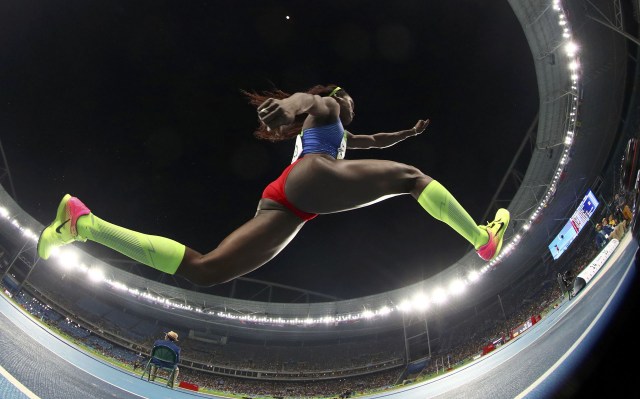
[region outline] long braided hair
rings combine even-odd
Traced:
[[[300,133],[306,114],[297,115],[292,124],[284,126],[271,130],[267,130],[267,126],[262,123],[260,123],[254,132],[254,136],[260,139],[276,142],[292,139]],[[256,107],[256,108],[269,98],[282,99],[289,97],[291,94],[278,89],[269,91],[255,92],[250,92],[242,90],[242,92],[248,99],[250,104]],[[348,95],[342,88],[334,92],[334,90],[339,87],[334,84],[327,85],[315,85],[305,92],[312,95],[327,96],[331,95],[341,97]]]

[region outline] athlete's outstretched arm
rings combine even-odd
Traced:
[[[429,123],[428,119],[424,120],[420,119],[413,128],[389,133],[379,133],[368,135],[356,135],[348,132],[347,141],[347,148],[352,149],[359,149],[382,148],[391,146],[407,138],[420,134],[425,130]]]

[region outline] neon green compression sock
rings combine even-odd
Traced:
[[[174,274],[178,268],[184,256],[186,247],[182,244],[167,238],[139,233],[107,222],[90,213],[89,215],[81,216],[77,221],[77,230],[79,236],[106,246],[135,260],[156,269],[169,274]]]
[[[451,227],[468,241],[477,249],[488,242],[488,233],[479,227],[472,218],[451,194],[447,189],[438,182],[433,179],[427,186],[419,196],[418,201],[423,208],[431,215],[435,218],[447,224]]]

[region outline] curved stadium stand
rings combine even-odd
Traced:
[[[303,387],[307,380],[320,390],[351,389],[353,382],[345,377],[358,376],[357,380],[383,386],[399,377],[406,363],[430,353],[433,360],[424,370],[438,371],[447,368],[477,351],[498,332],[514,328],[525,318],[551,304],[561,296],[554,282],[556,268],[581,270],[581,256],[577,251],[568,253],[557,263],[521,252],[512,256],[506,264],[491,273],[498,290],[477,292],[450,315],[436,314],[429,319],[430,338],[425,342],[420,329],[426,319],[409,320],[410,337],[418,337],[407,344],[401,329],[406,326],[397,317],[376,325],[362,321],[349,325],[313,329],[249,324],[195,315],[189,312],[131,298],[109,287],[90,286],[86,279],[66,273],[49,262],[46,267],[36,267],[21,288],[51,309],[30,303],[30,307],[51,323],[104,350],[131,353],[147,352],[153,339],[170,328],[179,331],[186,345],[194,350],[192,359],[185,353],[185,366],[194,376],[236,392],[310,392]],[[627,53],[627,41],[583,15],[585,3],[570,3],[570,16],[580,24],[585,51],[582,58],[592,79],[584,88],[585,102],[580,121],[586,128],[580,142],[583,148],[614,148],[619,135],[638,135],[638,130],[619,132],[624,121],[624,129],[635,128],[625,122],[637,117],[637,100],[624,97],[626,66],[631,58],[637,59],[637,49]],[[568,105],[565,101],[567,70],[549,62],[547,35],[558,31],[557,20],[550,18],[549,3],[510,1],[522,24],[534,54],[542,101],[535,150],[519,191],[508,205],[513,214],[523,215],[523,222],[547,192],[549,179],[555,172],[562,152],[549,151],[548,143],[562,142]],[[536,221],[540,230],[555,231],[554,219],[566,218],[566,204],[588,184],[598,185],[601,196],[611,198],[618,164],[614,157],[600,150],[573,154],[571,170],[582,179],[566,180],[545,209],[546,217]],[[388,300],[396,301],[402,297],[397,291],[376,297],[318,305],[253,303],[229,299],[217,309],[229,308],[251,314],[299,315],[308,310],[314,317],[324,314],[337,314],[364,302],[376,307]],[[196,304],[206,302],[198,293],[185,293],[178,289],[112,270],[120,280],[138,287],[149,286],[151,292],[159,292],[168,298],[195,298]],[[25,240],[3,225],[8,230],[2,266],[4,271]],[[472,253],[447,270],[442,280],[478,263]],[[593,232],[586,232],[574,243],[575,248],[589,248]],[[623,103],[636,105],[635,113],[620,119]],[[29,216],[15,212],[19,221],[30,226],[40,225]],[[6,282],[11,289],[19,287],[18,279],[8,276]],[[17,206],[1,192],[2,203]],[[400,351],[387,345],[389,341],[399,343]],[[627,75],[638,77],[637,68]],[[322,360],[311,365],[308,358]],[[599,101],[605,92],[609,101]],[[597,126],[597,132],[589,131],[590,126]],[[364,358],[352,354],[367,353]]]

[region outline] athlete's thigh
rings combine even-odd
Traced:
[[[333,213],[361,207],[391,196],[408,193],[422,173],[414,167],[405,164],[384,160],[334,160],[321,157],[314,157],[310,159],[304,159],[295,166],[289,175],[285,187],[285,192],[289,201],[301,210],[313,213]]]
[[[258,266],[268,261],[284,248],[300,229],[305,222],[287,210],[258,210],[256,216],[242,225],[226,237],[215,250],[204,256],[214,258],[219,262],[229,264],[252,265]]]

